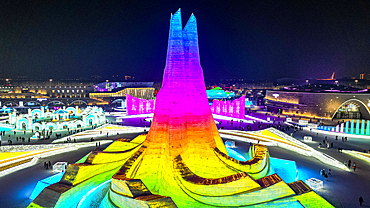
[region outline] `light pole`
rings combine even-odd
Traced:
[[[50,83],[50,88],[49,86],[50,90],[50,94],[52,98],[52,90],[51,89],[52,79],[49,79]]]

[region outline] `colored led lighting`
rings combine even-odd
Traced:
[[[134,115],[141,114],[154,113],[155,105],[155,100],[149,100],[137,98],[128,94],[126,94],[127,104],[127,115]]]
[[[215,207],[260,206],[283,207],[296,206],[300,203],[305,207],[313,207],[317,204],[321,207],[332,207],[329,203],[315,193],[306,185],[300,181],[287,184],[276,174],[269,175],[270,166],[269,153],[266,146],[259,144],[252,145],[249,153],[251,158],[246,161],[240,161],[229,156],[225,146],[219,135],[209,106],[204,83],[203,71],[200,64],[196,18],[193,13],[183,29],[182,26],[181,13],[179,9],[171,18],[166,62],[161,89],[157,95],[152,125],[147,135],[142,135],[131,141],[123,139],[119,139],[104,150],[97,149],[90,154],[83,163],[71,164],[60,182],[48,187],[28,207],[43,207],[47,206],[64,207],[71,207],[87,200],[99,186],[111,177],[112,181],[100,207]],[[234,106],[230,104],[223,112],[232,112],[235,116]],[[300,148],[298,144],[292,144],[296,148]],[[288,138],[289,143],[295,143]]]

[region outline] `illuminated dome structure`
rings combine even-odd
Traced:
[[[319,196],[301,181],[286,184],[277,174],[268,175],[270,166],[268,150],[266,146],[256,144],[252,146],[249,152],[251,159],[243,162],[230,157],[219,135],[209,107],[204,83],[203,72],[200,63],[196,18],[193,13],[183,30],[181,19],[181,13],[179,9],[175,14],[171,15],[166,64],[164,72],[162,87],[156,99],[156,106],[152,125],[148,134],[139,136],[131,141],[123,139],[118,140],[105,149],[98,148],[75,164],[69,165],[61,181],[45,188],[28,207],[188,207],[318,207],[332,207],[329,203]]]
[[[215,88],[208,90],[206,90],[207,95],[208,99],[217,99],[232,98],[236,96],[234,92],[225,91],[221,88],[219,87],[215,87]]]
[[[95,106],[89,106],[82,110],[78,106],[65,108],[63,105],[63,108],[49,112],[50,111],[45,112],[45,110],[42,106],[40,109],[33,109],[35,110],[28,109],[28,114],[19,114],[19,115],[15,112],[9,113],[9,124],[14,126],[18,130],[24,131],[25,130],[36,130],[34,131],[52,130],[75,129],[85,127],[106,124],[106,118],[103,109],[99,107]]]

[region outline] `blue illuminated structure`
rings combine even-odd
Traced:
[[[63,176],[64,172],[59,172],[61,173],[56,174],[41,180],[37,182],[36,186],[31,194],[29,198],[33,200],[43,191],[43,189],[51,185],[59,182]]]
[[[362,119],[361,126],[361,134],[364,135],[365,133],[365,120]]]
[[[210,90],[206,90],[207,95],[208,99],[224,99],[231,98],[235,97],[235,93],[233,92],[225,91],[219,87],[215,87],[217,88],[214,88]]]
[[[294,182],[298,180],[298,169],[295,161],[288,160],[270,157],[270,164],[272,168],[270,170],[268,174],[268,175],[277,174],[287,183],[289,183]],[[229,156],[240,161],[246,161],[250,159],[250,155],[246,156],[244,156],[240,153],[230,148],[226,147]]]

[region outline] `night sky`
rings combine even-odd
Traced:
[[[32,0],[1,0],[0,5],[0,78],[15,78],[22,75],[32,79],[49,79],[89,77],[93,75],[100,75],[103,79],[120,80],[123,75],[135,76],[135,80],[148,80],[161,79],[165,63],[170,14],[181,8],[184,25],[192,12],[197,17],[201,60],[206,80],[231,78],[248,79],[273,79],[285,77],[300,78],[329,78],[334,71],[338,78],[352,76],[358,77],[360,73],[370,73],[370,4],[368,0],[358,1],[354,0],[342,1],[279,1],[275,0],[219,1],[167,1],[92,1]],[[119,78],[112,78],[112,75],[119,75]]]

